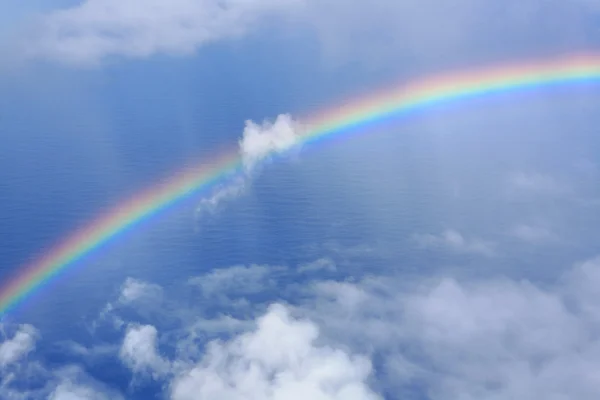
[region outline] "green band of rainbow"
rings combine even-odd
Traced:
[[[500,66],[488,69],[472,70],[438,76],[377,93],[370,96],[324,112],[306,122],[307,130],[300,139],[301,144],[344,133],[395,115],[406,115],[445,103],[507,92],[563,85],[600,83],[600,55],[584,54],[534,62]],[[0,316],[6,313],[65,269],[117,236],[179,201],[224,180],[242,168],[241,161],[236,150],[204,162],[196,168],[188,168],[161,183],[113,208],[67,238],[41,257],[30,264],[20,268],[14,278],[4,283],[0,289]]]

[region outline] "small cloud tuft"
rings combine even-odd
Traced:
[[[459,232],[455,230],[449,229],[438,235],[430,234],[415,234],[412,238],[420,248],[427,249],[446,249],[457,253],[470,254],[476,254],[486,256],[495,256],[494,243],[477,238],[466,238]]]

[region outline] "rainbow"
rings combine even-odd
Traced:
[[[395,87],[323,112],[303,122],[306,130],[298,142],[308,143],[331,137],[392,117],[407,115],[439,105],[509,92],[566,85],[600,83],[600,55],[590,54],[581,54],[546,60],[534,61],[441,75]],[[222,182],[242,169],[241,160],[236,149],[204,162],[197,167],[187,168],[153,187],[116,206],[59,243],[40,258],[19,269],[13,278],[3,283],[0,289],[0,316],[4,315],[67,268],[76,264],[88,255],[117,237],[185,198],[196,195]]]

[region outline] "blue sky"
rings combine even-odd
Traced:
[[[294,147],[304,117],[399,82],[446,71],[599,49],[600,3],[594,0],[449,1],[235,0],[108,0],[9,2],[0,5],[0,280],[12,275],[25,263],[107,209],[184,166],[209,160],[220,148],[237,149],[249,168],[243,177],[167,212],[74,266],[0,322],[0,399],[233,399],[465,399],[598,398],[600,383],[593,372],[600,366],[598,349],[600,264],[597,244],[600,202],[598,121],[599,86],[563,88],[466,102],[404,120],[389,121],[331,141],[296,148],[290,155],[270,160],[270,154]]]

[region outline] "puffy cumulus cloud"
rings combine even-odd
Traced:
[[[185,55],[192,53],[201,46],[214,41],[239,37],[257,28],[264,18],[274,14],[286,14],[298,6],[299,0],[85,0],[70,7],[53,11],[41,17],[27,44],[28,54],[34,57],[44,57],[71,64],[82,65],[96,64],[111,56],[138,58],[160,53]]]
[[[122,361],[137,374],[144,374],[149,373],[155,377],[165,374],[170,368],[169,364],[160,355],[158,351],[157,337],[158,333],[155,327],[150,325],[139,326],[133,325],[128,327],[119,354]]]
[[[176,400],[197,400],[218,398],[225,399],[330,399],[359,400],[376,399],[381,398],[369,388],[366,382],[371,372],[371,364],[366,358],[349,354],[342,350],[316,344],[319,334],[317,326],[306,320],[298,320],[291,317],[287,309],[280,305],[273,305],[257,322],[256,330],[241,335],[228,342],[212,342],[202,360],[191,369],[177,376],[171,385],[171,399]]]
[[[470,254],[477,254],[487,256],[492,256],[495,254],[494,243],[477,238],[466,238],[458,231],[449,229],[438,235],[430,234],[414,234],[412,238],[415,243],[420,247],[426,249],[432,249],[439,248],[449,250],[459,253]]]
[[[302,128],[298,122],[292,119],[291,115],[285,114],[281,114],[273,122],[269,121],[264,121],[261,125],[251,121],[246,121],[246,126],[243,133],[243,136],[239,143],[241,156],[246,170],[253,170],[259,163],[273,155],[278,153],[282,153],[287,151],[297,144],[300,137]]]
[[[38,334],[35,328],[30,325],[21,325],[12,338],[7,339],[0,343],[0,369],[5,367],[18,361],[35,349],[35,345]]]
[[[368,279],[358,284],[334,282],[317,285],[315,302],[303,310],[321,325],[323,335],[346,343],[351,347],[368,349],[382,360],[377,376],[392,393],[423,390],[415,396],[426,396],[433,400],[460,399],[526,399],[537,398],[560,399],[594,399],[600,391],[600,381],[595,372],[600,366],[600,258],[576,265],[565,279],[551,286],[506,279],[493,279],[472,281],[449,278],[407,284],[389,277]]]

